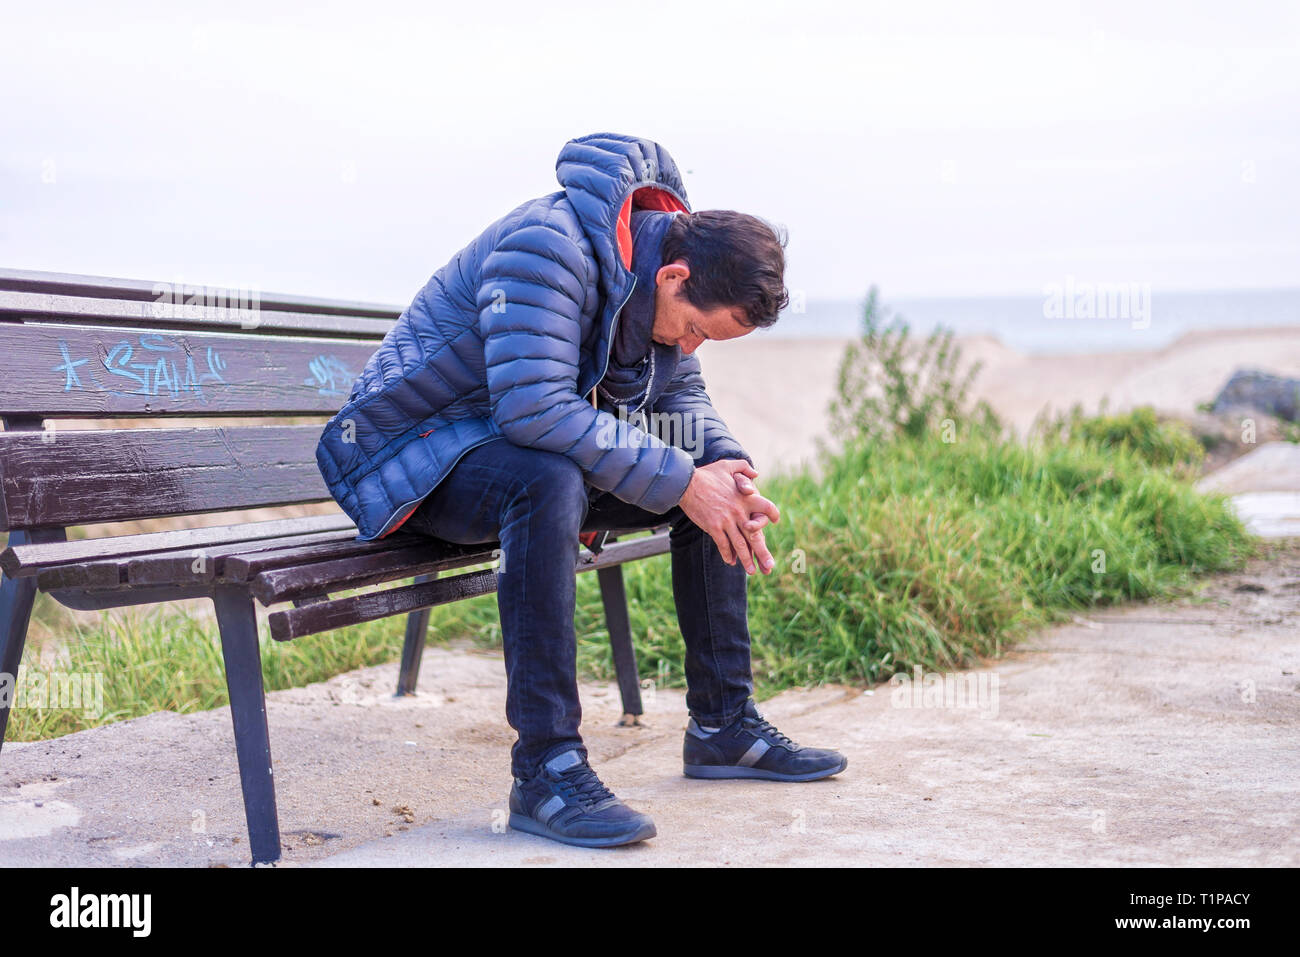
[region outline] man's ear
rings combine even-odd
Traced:
[[[689,265],[683,260],[679,259],[660,267],[656,274],[656,286],[671,285],[678,285],[688,279],[690,274]]]

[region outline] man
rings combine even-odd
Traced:
[[[498,597],[508,682],[507,719],[519,736],[512,750],[511,826],[570,844],[604,848],[654,837],[654,822],[620,802],[592,771],[580,736],[574,625],[575,568],[580,532],[671,524],[672,585],[686,652],[688,725],[684,740],[684,773],[693,777],[808,781],[841,772],[848,762],[837,752],[800,747],[762,718],[753,704],[746,602],[747,575],[774,567],[761,530],[780,517],[777,507],[757,492],[753,464],[709,403],[695,350],[704,339],[729,340],[774,322],[786,301],[783,243],[763,221],[731,211],[690,212],[676,165],[660,145],[608,132],[569,141],[556,162],[561,190],[521,205],[493,224],[436,273],[405,311],[358,378],[348,402],[325,428],[316,456],[330,490],[368,541],[404,529],[459,543],[501,542]]]

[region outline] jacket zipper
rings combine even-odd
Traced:
[[[591,387],[591,396],[593,408],[597,407],[596,400],[596,390],[599,383],[607,371],[611,356],[617,324],[621,317],[622,310],[630,300],[636,285],[637,279],[636,274],[632,274],[632,282],[627,294],[619,307],[611,324],[604,363],[600,372]]]

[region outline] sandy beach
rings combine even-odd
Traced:
[[[1077,402],[1092,412],[1105,397],[1112,412],[1149,403],[1161,412],[1192,417],[1198,403],[1212,400],[1236,368],[1249,367],[1287,376],[1300,376],[1300,329],[1288,328],[1215,330],[1188,333],[1166,347],[1154,351],[1056,355],[1024,355],[989,337],[958,338],[964,362],[984,362],[971,390],[974,397],[987,400],[999,415],[1022,434],[1042,410],[1064,411]],[[827,435],[826,408],[834,393],[838,366],[848,339],[781,340],[767,337],[760,331],[738,340],[703,345],[700,354],[709,394],[718,410],[761,470],[771,472],[793,467],[815,455],[815,437]]]

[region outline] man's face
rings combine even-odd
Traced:
[[[691,355],[703,340],[725,340],[743,336],[754,329],[742,321],[745,314],[741,307],[718,306],[708,310],[701,310],[691,304],[682,291],[682,285],[689,276],[689,268],[684,261],[680,260],[660,268],[657,275],[652,339],[664,345],[678,344],[683,355]]]

